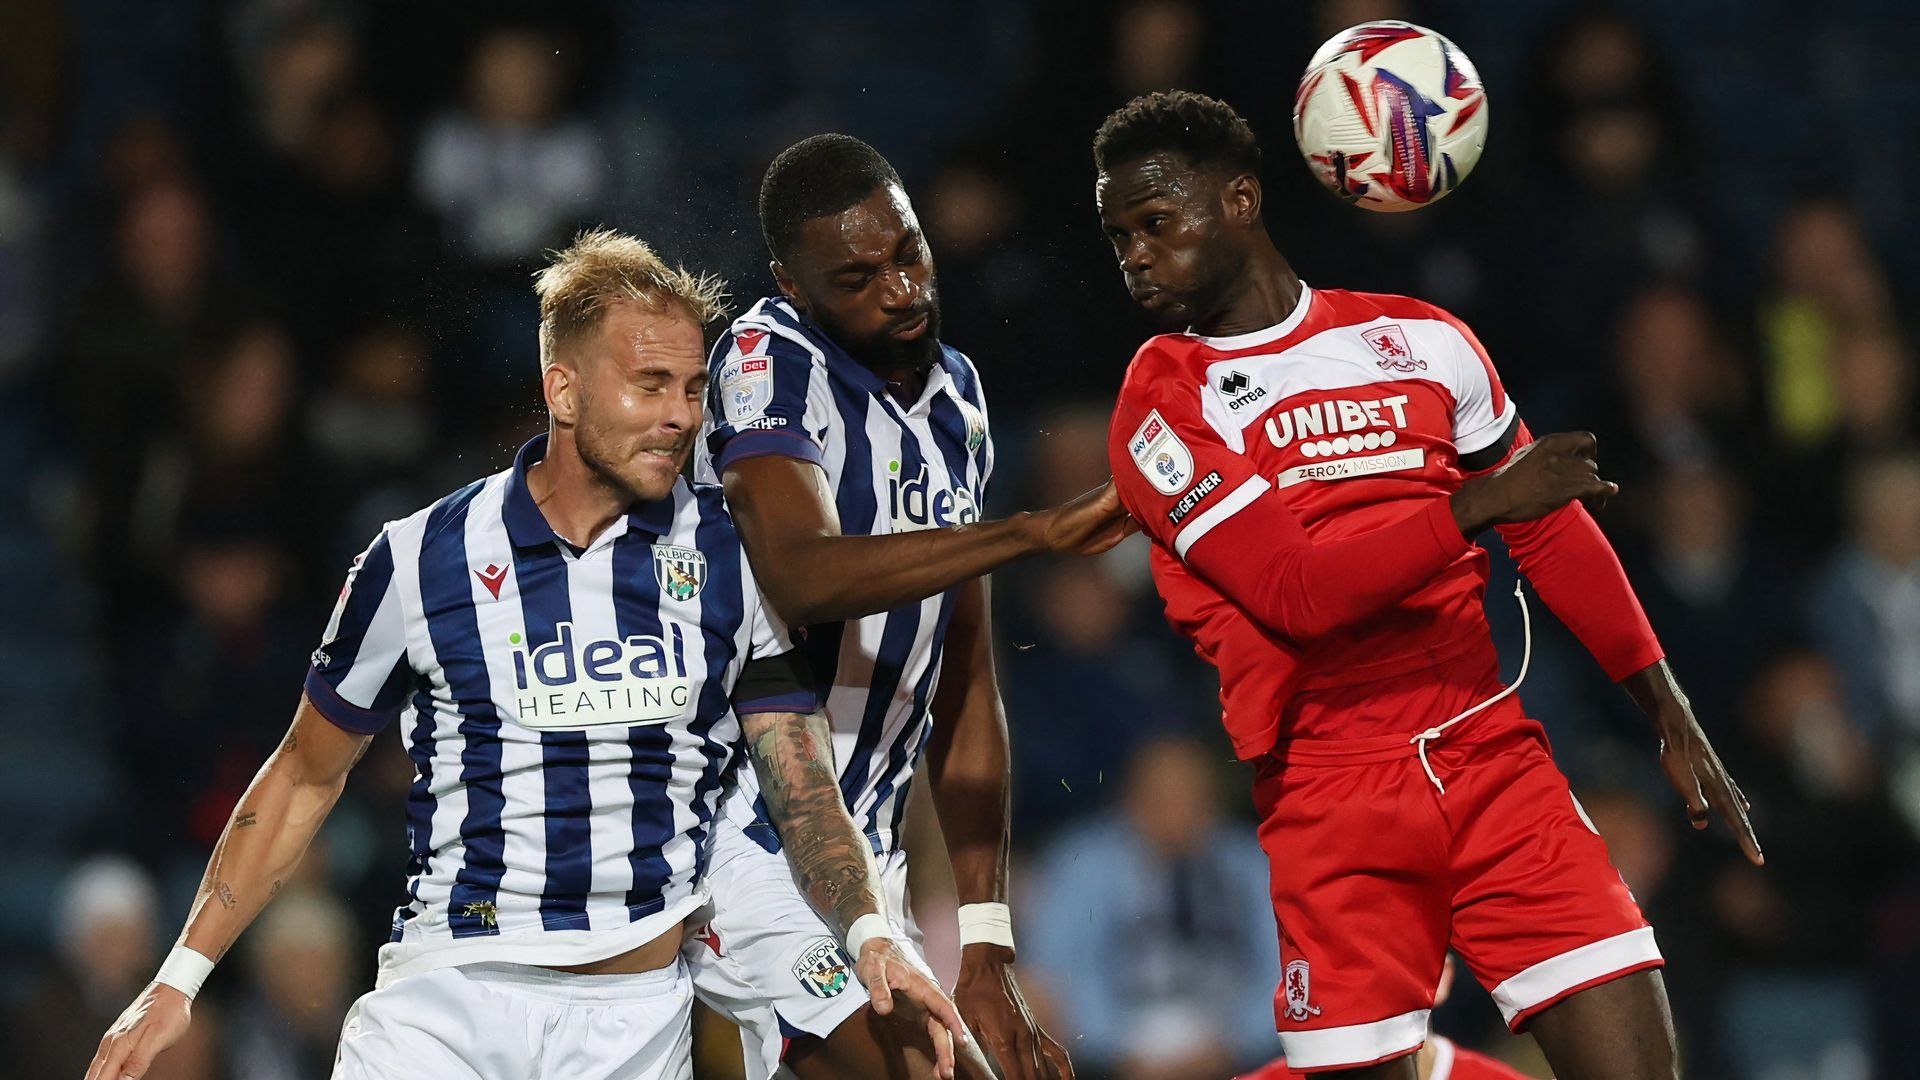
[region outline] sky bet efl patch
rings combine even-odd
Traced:
[[[1177,494],[1190,482],[1194,471],[1194,462],[1190,451],[1157,411],[1152,410],[1129,442],[1130,453],[1135,464],[1156,490],[1167,495]]]
[[[736,357],[722,367],[718,386],[719,404],[728,423],[737,427],[760,416],[771,402],[773,391],[772,358],[766,355]]]

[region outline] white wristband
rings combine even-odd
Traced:
[[[891,938],[895,935],[885,915],[875,912],[858,917],[847,930],[845,937],[846,950],[856,961],[864,946],[868,941],[878,938]]]
[[[1010,909],[1005,903],[970,903],[958,907],[959,939],[962,946],[979,943],[996,944],[1013,950],[1014,942]]]
[[[215,963],[197,951],[184,946],[176,946],[171,951],[161,966],[153,981],[179,990],[190,1000],[195,998],[208,975],[214,970]]]

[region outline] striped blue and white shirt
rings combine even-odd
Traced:
[[[967,357],[945,344],[920,399],[908,407],[888,395],[884,381],[850,356],[780,296],[760,300],[724,334],[709,357],[712,378],[701,476],[716,479],[730,463],[763,454],[787,456],[819,464],[831,484],[843,535],[877,535],[964,524],[979,520],[995,458],[978,371]],[[930,706],[955,599],[952,592],[851,622],[809,628],[806,640],[828,709],[845,802],[880,854],[892,849],[906,805],[907,788],[931,732]],[[727,810],[769,849],[778,845],[751,774],[742,774],[742,792],[728,800]]]
[[[429,968],[492,961],[566,965],[614,956],[654,938],[702,904],[705,840],[741,736],[736,711],[811,711],[817,701],[810,687],[788,685],[783,696],[733,703],[729,695],[746,661],[788,652],[790,637],[762,602],[717,488],[679,481],[669,498],[638,505],[580,550],[556,536],[526,488],[526,469],[546,452],[545,435],[522,448],[512,468],[470,484],[406,519],[388,524],[352,568],[307,677],[305,690],[316,710],[346,730],[374,734],[398,718],[416,773],[408,799],[409,878],[380,962],[380,982]]]

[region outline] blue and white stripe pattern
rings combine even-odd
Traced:
[[[610,956],[650,940],[702,903],[705,839],[741,733],[729,691],[746,659],[785,653],[792,642],[762,603],[717,488],[678,483],[670,497],[638,506],[580,550],[555,535],[526,489],[526,468],[546,451],[544,436],[523,447],[512,468],[479,481],[384,529],[352,570],[305,683],[308,697],[323,715],[345,729],[372,734],[397,719],[417,773],[409,795],[410,877],[380,964],[382,981],[419,969],[485,961],[569,964]]]
[[[963,524],[979,520],[995,458],[978,371],[967,357],[946,345],[919,401],[906,406],[889,395],[882,380],[839,347],[782,297],[761,299],[724,334],[709,358],[713,377],[700,475],[714,480],[730,463],[754,456],[779,455],[814,462],[824,470],[834,492],[841,531],[846,535],[883,534]],[[891,850],[904,812],[908,785],[931,732],[930,707],[954,600],[951,593],[846,623],[808,628],[808,641],[832,726],[845,801],[879,853]],[[742,793],[727,806],[767,847],[777,845],[749,773],[742,773]]]

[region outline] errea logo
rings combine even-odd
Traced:
[[[1225,401],[1226,406],[1230,412],[1235,412],[1266,397],[1267,393],[1265,387],[1253,386],[1245,372],[1238,370],[1230,370],[1219,378],[1215,385]]]

